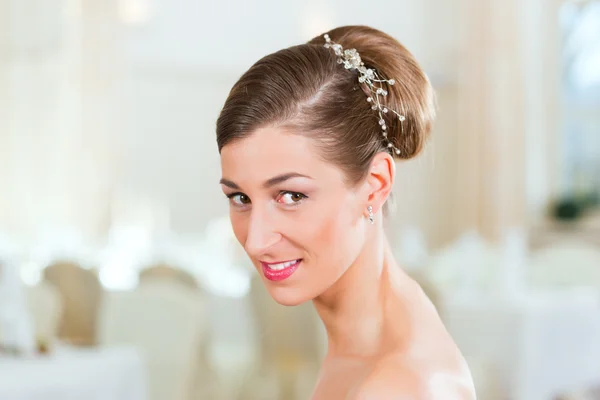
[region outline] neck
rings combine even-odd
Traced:
[[[406,336],[408,324],[408,314],[405,303],[400,297],[411,281],[396,264],[382,228],[379,228],[367,243],[357,259],[336,283],[313,301],[314,305],[326,328],[328,337],[328,355],[368,358],[377,356],[399,342],[402,336]]]

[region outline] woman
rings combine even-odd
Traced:
[[[312,300],[328,332],[328,349],[313,396],[313,400],[350,399],[473,399],[474,395],[470,374],[463,358],[442,324],[432,304],[417,284],[404,273],[395,261],[385,236],[382,217],[395,177],[395,159],[410,159],[420,152],[429,134],[434,116],[434,95],[428,79],[410,53],[393,38],[377,30],[363,26],[348,26],[335,29],[304,44],[285,49],[265,57],[252,66],[232,88],[217,122],[217,139],[222,169],[221,186],[230,203],[230,217],[235,234],[257,269],[270,295],[280,304],[292,306]]]

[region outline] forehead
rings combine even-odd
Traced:
[[[333,178],[342,179],[342,171],[332,164],[326,162],[320,158],[314,145],[313,139],[276,127],[270,126],[258,129],[244,139],[234,141],[221,149],[221,164],[223,177],[234,180],[264,180],[281,173],[296,172],[314,177],[323,176],[329,176]]]

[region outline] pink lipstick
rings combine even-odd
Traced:
[[[298,260],[293,260],[275,263],[269,263],[261,262],[263,273],[266,278],[272,281],[281,281],[290,277],[298,268],[302,260],[303,259],[296,259]]]

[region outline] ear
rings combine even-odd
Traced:
[[[367,197],[367,205],[372,205],[374,213],[377,213],[383,206],[391,193],[395,176],[395,164],[391,155],[385,152],[378,152],[372,160],[366,179],[366,184],[368,192]]]

